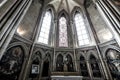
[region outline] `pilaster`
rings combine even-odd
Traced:
[[[1,27],[0,32],[0,59],[1,59],[5,51],[13,36],[16,30],[17,29],[20,22],[23,18],[28,9],[32,2],[32,0],[25,0],[20,3],[22,4],[18,6],[17,11],[16,9],[14,13],[11,13],[11,17],[6,19],[8,19],[5,23],[4,20],[0,22],[2,23],[4,23],[0,25],[0,29]]]

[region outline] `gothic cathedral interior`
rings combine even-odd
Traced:
[[[0,0],[0,80],[120,80],[120,0]]]

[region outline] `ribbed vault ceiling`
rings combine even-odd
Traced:
[[[79,7],[83,4],[84,0],[53,0],[47,4],[52,4],[54,7],[57,13],[58,12],[59,12],[64,9],[65,11],[70,12],[71,12],[74,7],[77,6]],[[80,4],[81,4],[81,5],[80,6]]]

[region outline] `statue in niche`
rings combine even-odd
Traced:
[[[65,58],[64,63],[64,71],[67,72],[68,71],[68,67],[67,64],[68,66],[68,62],[67,58]]]
[[[67,72],[68,71],[67,64],[64,64],[64,71]]]
[[[73,71],[73,66],[72,57],[69,55],[67,55],[64,62],[65,62],[64,67],[65,65],[64,69],[65,67],[65,71],[69,72],[73,72],[74,70]]]
[[[7,79],[12,80],[17,80],[18,78],[18,76],[20,72],[23,61],[23,49],[22,51],[21,47],[17,46],[18,47],[14,47],[8,50],[7,51],[5,54],[5,56],[4,54],[0,62],[0,79],[5,80],[9,80]]]
[[[60,71],[60,72],[64,71],[64,65],[63,61],[63,57],[60,53],[60,55],[58,55],[56,65],[56,71]]]

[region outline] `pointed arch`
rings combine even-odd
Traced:
[[[57,57],[56,64],[56,71],[61,71],[59,72],[63,71],[63,57],[60,53]]]
[[[74,60],[74,56],[71,52],[67,52],[64,56],[66,57],[67,55],[71,56],[72,60]]]
[[[88,45],[90,42],[88,34],[89,34],[86,28],[85,23],[83,17],[79,11],[76,11],[75,13],[74,20],[75,26],[77,33],[77,37],[79,46]]]
[[[27,55],[26,51],[27,53],[26,49],[27,49],[26,45],[20,42],[17,42],[10,44],[6,51],[2,57],[0,64],[0,68],[1,66],[0,71],[1,75],[0,73],[0,79],[4,79],[3,80],[6,78],[4,76],[8,77],[9,79],[10,80],[18,79],[22,73],[23,67],[24,69],[24,64],[26,63],[26,59],[25,56]]]
[[[39,62],[42,58],[42,53],[38,50],[34,52],[33,52],[31,60],[34,61],[32,60],[36,59],[37,56],[39,60]]]
[[[63,9],[64,10],[62,10],[57,14],[57,18],[59,21],[59,19],[63,14],[69,22],[69,19],[70,21],[69,15],[67,11]]]
[[[44,44],[51,45],[52,41],[51,42],[52,38],[53,38],[51,33],[52,33],[54,28],[50,26],[54,26],[53,25],[54,20],[53,22],[54,18],[54,17],[56,13],[53,6],[51,5],[49,5],[45,7],[45,9],[42,14],[40,28],[40,32],[38,36],[38,41],[36,41]]]
[[[89,45],[90,43],[90,39],[89,28],[86,27],[89,25],[85,24],[87,22],[84,13],[85,15],[83,8],[76,6],[75,6],[72,11],[71,13],[73,25],[72,28],[73,26],[72,30],[73,28],[73,34],[75,34],[74,39],[75,37],[75,46],[79,47]]]
[[[118,80],[117,79],[119,80],[120,78],[120,74],[119,76],[120,70],[120,48],[119,48],[115,46],[110,45],[110,46],[106,48],[104,52],[106,53],[104,55],[107,60],[108,67],[110,71],[111,75],[113,78],[114,79]]]
[[[99,65],[96,57],[92,54],[90,56],[90,63],[92,71],[93,78],[94,77],[102,77]]]
[[[103,57],[106,58],[107,52],[110,50],[116,50],[116,51],[120,52],[120,48],[116,46],[110,45],[106,47],[103,52]],[[120,53],[119,53],[119,54],[120,54]]]
[[[66,16],[61,16],[61,18],[59,20],[59,47],[68,47],[68,42],[67,29],[67,21],[65,17]]]
[[[79,62],[80,66],[80,70],[81,76],[83,76],[88,77],[89,75],[86,62],[85,58],[82,54],[80,57],[80,64]]]
[[[90,56],[90,60],[96,60],[96,58],[92,53]]]
[[[61,11],[58,15],[58,31],[57,29],[58,37],[58,42],[59,40],[58,45],[60,47],[68,47],[68,18],[69,20],[67,12],[63,10],[64,11]]]
[[[53,18],[55,18],[57,13],[56,12],[56,11],[53,5],[52,4],[48,4],[45,8],[45,11],[50,10],[51,10]]]
[[[91,55],[92,55],[97,59],[99,59],[98,54],[97,56],[97,51],[95,50],[89,50],[87,53],[87,60],[90,60]]]
[[[27,45],[21,42],[13,42],[15,43],[11,43],[8,47],[7,50],[15,46],[21,46],[24,52],[25,58],[28,56],[28,49]]]
[[[85,58],[82,54],[80,57],[80,61],[84,61],[85,59]]]
[[[36,55],[35,57],[34,55],[34,58],[31,63],[30,66],[29,74],[29,78],[34,78],[38,79],[40,74],[40,70],[41,64],[40,56]]]
[[[45,52],[46,57],[49,57],[51,61],[53,59],[52,52],[48,50],[48,51]]]
[[[81,12],[79,13],[83,14],[82,8],[77,6],[75,6],[71,12],[72,19],[74,22],[74,18],[76,11]]]
[[[40,32],[39,36],[38,41],[39,42],[46,44],[48,44],[49,36],[49,35],[51,24],[52,17],[51,10],[47,10],[45,13],[45,15],[44,15],[42,23]]]
[[[66,61],[66,63],[65,63],[67,66],[67,71],[69,72],[73,72],[74,71],[73,62],[72,56],[69,54],[67,54],[65,59]]]
[[[51,72],[50,65],[51,63],[50,62],[47,58],[43,63],[42,76],[42,78],[50,79],[50,70]]]

